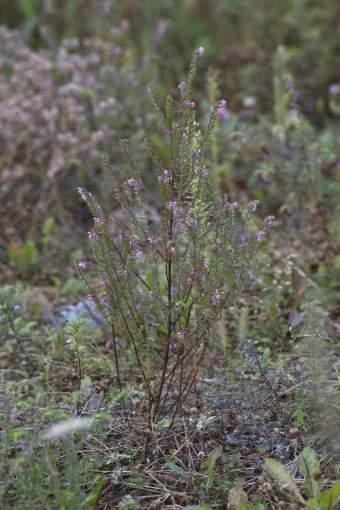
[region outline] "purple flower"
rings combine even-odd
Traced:
[[[231,202],[233,203],[229,203],[228,206],[229,209],[232,213],[239,208],[239,206],[238,202]]]
[[[136,238],[132,236],[131,236],[129,240],[129,244],[131,248],[136,249],[137,247],[138,242]]]
[[[89,266],[88,262],[86,261],[79,261],[78,264],[77,264],[80,269],[84,270],[88,268]]]
[[[185,222],[186,226],[192,229],[196,229],[198,225],[198,218],[197,216],[193,216],[193,217],[189,219]]]
[[[336,94],[340,93],[340,84],[336,83],[334,83],[329,86],[329,93],[332,95],[338,95]]]
[[[256,239],[257,242],[261,242],[264,238],[265,236],[265,232],[261,230],[262,231],[257,231],[255,235]]]
[[[228,109],[226,108],[219,108],[217,112],[220,119],[221,120],[223,121],[228,120],[229,116],[230,118],[230,113]]]
[[[126,184],[129,189],[137,191],[137,190],[141,189],[141,183],[135,179],[131,178],[126,181]]]
[[[180,81],[178,85],[178,88],[180,91],[182,95],[184,91],[186,86],[186,82],[183,80],[181,81]]]
[[[224,293],[216,289],[211,299],[211,303],[215,306],[219,306],[219,305],[223,304],[224,300]]]
[[[170,350],[173,352],[177,350],[178,345],[177,342],[170,342],[169,347],[170,345]]]
[[[200,148],[198,148],[194,150],[192,154],[192,158],[198,158],[200,157],[202,152]]]
[[[113,237],[113,243],[119,246],[121,245],[124,239],[124,237],[123,233],[120,232],[114,236]]]
[[[263,222],[264,226],[269,227],[271,227],[273,224],[274,219],[275,221],[275,217],[273,216],[267,216],[264,220]]]
[[[169,184],[171,181],[172,175],[171,177],[171,172],[165,169],[162,174],[158,177],[159,182],[163,184]]]
[[[193,267],[190,272],[190,274],[187,279],[187,283],[190,285],[192,285],[195,279],[196,271],[195,267],[194,269]]]
[[[226,107],[226,100],[223,99],[219,101],[217,105],[217,113],[220,119],[222,120],[226,120],[229,118],[230,114],[227,108]]]
[[[96,285],[101,288],[103,288],[103,289],[108,287],[108,281],[104,279],[99,279],[98,281],[97,279]]]
[[[89,239],[94,242],[97,242],[99,240],[99,236],[96,232],[92,231],[89,231],[88,234]]]
[[[10,423],[18,423],[20,421],[16,409],[15,409],[10,412],[9,419]]]
[[[176,210],[177,204],[177,202],[175,201],[169,201],[167,204],[167,209],[172,210]]]
[[[149,238],[148,236],[148,241],[150,245],[154,245],[158,244],[161,240],[160,237],[156,236],[150,236]]]
[[[201,46],[197,48],[196,47],[195,54],[198,55],[202,55],[204,53],[205,49]]]
[[[87,192],[84,188],[80,187],[78,187],[77,190],[82,199],[85,201],[87,200]]]
[[[128,260],[131,261],[135,261],[139,259],[143,256],[143,252],[137,245],[134,251],[134,252],[128,255]]]
[[[240,238],[240,245],[242,248],[246,248],[248,244],[248,240],[246,235],[241,235]]]
[[[99,300],[100,304],[104,307],[107,307],[109,305],[109,301],[106,295],[101,295],[103,296],[100,296]]]
[[[208,170],[205,168],[201,170],[200,174],[203,178],[207,178],[209,174],[208,175]]]
[[[257,205],[258,207],[259,201],[257,200],[253,200],[248,203],[248,210],[253,213],[257,210]]]
[[[184,341],[185,337],[185,332],[181,330],[176,333],[176,338],[181,341]]]
[[[193,109],[195,109],[196,105],[196,103],[195,102],[191,100],[186,100],[188,101],[184,101],[184,105],[188,108]]]

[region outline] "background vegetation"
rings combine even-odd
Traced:
[[[2,0],[0,7],[0,356],[1,498],[3,508],[99,509],[190,508],[205,509],[336,508],[339,495],[340,369],[339,353],[340,195],[340,3],[336,0],[144,0],[48,0]],[[177,216],[179,232],[171,230]]]

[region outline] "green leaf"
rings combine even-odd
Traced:
[[[239,510],[245,507],[246,507],[247,503],[248,503],[248,499],[247,495],[241,486],[237,485],[232,488],[231,489],[228,494],[228,508],[230,508],[230,510]]]
[[[212,488],[215,476],[214,475],[214,471],[215,465],[218,459],[221,457],[222,453],[222,447],[215,447],[209,455],[207,461],[207,475],[208,473],[207,490],[208,490]]]
[[[105,482],[104,478],[102,477],[96,477],[93,488],[86,498],[86,499],[83,505],[86,510],[91,510],[95,509],[98,500]]]
[[[160,429],[168,428],[170,426],[171,422],[171,420],[167,418],[164,418],[157,422],[157,428]]]
[[[314,498],[310,498],[306,503],[308,510],[321,510],[321,508],[318,501]]]
[[[26,20],[27,21],[31,21],[36,17],[37,13],[37,4],[35,0],[20,0],[20,8]]]
[[[33,271],[37,267],[38,261],[38,254],[36,246],[33,240],[29,240],[22,244],[13,244],[9,246],[8,251],[8,256],[11,262],[19,271],[26,272]]]
[[[304,448],[304,449],[300,458],[299,466],[301,474],[305,477],[304,484],[308,496],[316,498],[318,501],[320,492],[319,482],[320,476],[320,466],[319,461],[316,454],[314,450],[310,448]]]
[[[320,506],[322,510],[330,510],[334,509],[336,504],[340,501],[340,482],[335,482],[332,488],[328,490],[324,491],[321,492],[320,499]]]
[[[264,471],[275,481],[279,484],[281,490],[287,491],[296,498],[302,503],[305,504],[305,501],[302,497],[298,489],[296,484],[291,475],[288,471],[281,463],[274,459],[265,459],[264,466]]]
[[[166,465],[169,469],[176,473],[179,477],[183,479],[187,479],[188,477],[188,473],[180,466],[173,462],[167,462]]]
[[[42,228],[42,232],[43,236],[42,241],[43,247],[43,249],[45,252],[50,241],[53,227],[54,227],[55,221],[53,217],[48,217],[44,222]]]

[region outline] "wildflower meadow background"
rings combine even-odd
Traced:
[[[109,0],[1,0],[0,13],[0,507],[6,509],[97,510],[126,509],[332,510],[340,505],[340,282],[340,3],[335,0],[164,0]]]

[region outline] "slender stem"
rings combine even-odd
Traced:
[[[118,384],[119,390],[122,396],[122,401],[124,413],[126,419],[129,427],[131,431],[131,427],[130,422],[129,420],[125,403],[125,399],[123,393],[122,383],[121,381],[119,365],[117,349],[117,343],[115,330],[113,322],[111,324],[112,340],[114,352],[115,365],[116,369],[117,382]]]
[[[169,361],[170,345],[170,341],[172,333],[172,255],[169,248],[167,252],[166,273],[168,290],[167,294],[168,300],[168,309],[167,332],[166,349],[163,366],[161,378],[159,391],[157,396],[155,404],[156,405],[155,412],[155,416],[160,404],[168,366]],[[168,249],[173,238],[174,213],[171,209],[170,215],[168,231]]]
[[[77,340],[76,342],[76,349],[77,367],[78,385],[79,395],[76,407],[77,416],[78,415],[80,414],[80,400],[79,402],[81,389],[82,375],[82,368],[80,355]]]

